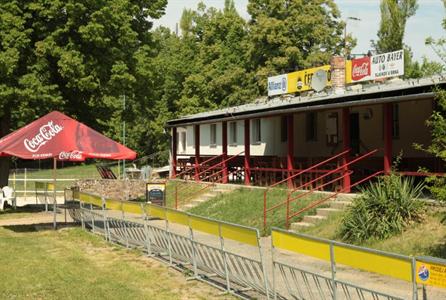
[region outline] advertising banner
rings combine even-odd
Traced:
[[[346,83],[352,83],[372,80],[376,80],[404,75],[404,50],[400,50],[392,52],[356,59],[351,60],[351,76],[346,76]]]
[[[287,85],[288,79],[287,81],[288,74],[282,74],[284,75],[280,75],[272,77],[268,77],[268,96],[272,96],[284,94],[288,93],[288,83]]]
[[[149,182],[146,187],[146,198],[147,202],[161,206],[165,206],[165,197],[166,185],[165,183]]]

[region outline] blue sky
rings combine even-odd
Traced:
[[[411,47],[415,58],[419,60],[426,55],[429,59],[439,61],[438,57],[431,49],[423,44],[426,37],[431,36],[435,38],[446,36],[446,32],[442,29],[441,24],[442,20],[445,15],[445,10],[441,0],[418,0],[419,6],[417,13],[407,23],[405,35],[405,43]],[[377,38],[376,33],[379,27],[380,16],[379,7],[380,0],[335,0],[342,13],[343,18],[352,17],[356,17],[361,19],[361,21],[348,21],[347,30],[357,38],[358,42],[357,46],[352,53],[366,53],[370,46],[370,40]],[[184,8],[196,8],[200,0],[168,0],[168,5],[166,9],[166,14],[159,20],[155,21],[155,26],[162,25],[174,30]],[[249,20],[249,16],[246,10],[248,0],[235,0],[236,7],[242,17]],[[224,4],[224,0],[202,0],[206,5],[215,7],[222,8]]]

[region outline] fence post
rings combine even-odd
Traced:
[[[172,266],[173,262],[172,256],[172,252],[171,237],[169,227],[169,223],[167,219],[167,212],[165,215],[166,231],[168,238],[168,246],[169,262],[169,266]]]
[[[48,212],[48,198],[47,200],[48,196],[48,183],[45,183],[45,198],[44,196],[45,202],[45,212]],[[26,187],[25,189],[25,201],[26,199]],[[26,178],[25,181],[26,183]]]
[[[25,168],[24,171],[24,193],[25,203],[27,199],[27,168]]]
[[[227,292],[230,293],[231,293],[230,280],[226,254],[224,247],[224,240],[221,233],[221,225],[219,222],[219,232],[220,246],[223,258],[224,265],[225,271],[226,282],[227,288]]]
[[[198,278],[197,260],[197,256],[196,245],[194,239],[193,230],[191,226],[190,225],[190,218],[188,218],[189,225],[188,223],[189,229],[189,235],[192,247],[192,260],[193,264],[194,278]]]
[[[274,259],[275,249],[273,241],[273,236],[271,231],[271,249],[272,267],[272,288],[273,296],[274,300],[278,299],[277,298],[276,286],[275,269],[275,261]]]
[[[336,300],[337,298],[337,293],[336,274],[336,265],[335,261],[334,252],[333,242],[330,242],[330,257],[332,281],[333,295],[333,300]]]
[[[80,200],[79,198],[80,211],[81,223],[81,225],[83,230],[85,230],[85,224],[83,216],[83,206],[81,201]]]
[[[125,217],[125,213],[124,212],[122,202],[121,204],[121,214],[123,222],[124,231],[125,233],[126,243],[126,247],[129,248],[129,239],[127,229]]]
[[[144,204],[141,203],[141,206],[143,218],[144,227],[145,237],[145,242],[147,250],[147,255],[149,256],[153,256],[151,249],[151,243],[148,226],[147,225],[147,214],[145,209]]]
[[[95,220],[93,212],[93,206],[90,202],[90,211],[92,226],[92,232],[95,233]]]
[[[106,241],[111,241],[108,238],[108,231],[107,222],[106,211],[105,200],[104,196],[101,197],[102,205],[103,221],[104,233],[104,237]]]
[[[416,261],[415,257],[412,257],[412,265],[411,263],[412,271],[412,292],[413,294],[412,298],[413,300],[417,300],[418,299],[418,295],[416,279],[417,274],[416,273]]]
[[[263,258],[262,252],[262,248],[260,242],[260,235],[258,229],[256,229],[257,239],[257,241],[259,253],[260,262],[262,266],[262,270],[263,274],[265,288],[267,300],[269,300],[269,289],[268,285],[266,269],[265,264]],[[274,269],[274,266],[273,267]],[[273,271],[274,273],[274,270]]]

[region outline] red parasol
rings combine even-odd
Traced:
[[[0,139],[0,156],[15,156],[24,159],[41,159],[54,158],[58,160],[79,161],[83,161],[87,158],[95,158],[117,160],[127,159],[131,160],[136,158],[136,152],[116,142],[83,124],[57,111],[54,111]]]
[[[116,142],[83,124],[57,111],[54,111],[19,129],[0,139],[0,156],[15,156],[24,159],[44,159],[53,158],[54,162],[54,185],[56,182],[56,160],[73,161],[83,161],[87,158],[94,158],[116,160],[122,160],[127,159],[132,160],[136,158],[136,152]],[[54,227],[56,227],[56,188],[54,188]]]

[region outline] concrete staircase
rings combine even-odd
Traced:
[[[303,228],[307,228],[313,226],[319,222],[327,219],[330,214],[337,213],[341,212],[352,203],[352,200],[358,195],[354,194],[339,194],[333,199],[328,202],[329,207],[319,208],[316,209],[316,215],[305,215],[302,221],[298,222],[291,223],[290,230],[297,231],[301,230]]]
[[[190,202],[179,207],[179,210],[186,211],[205,202],[206,202],[215,197],[225,193],[228,193],[234,190],[234,187],[227,185],[222,184],[218,184],[206,190],[203,194],[197,195],[197,197],[192,199],[191,200]]]

